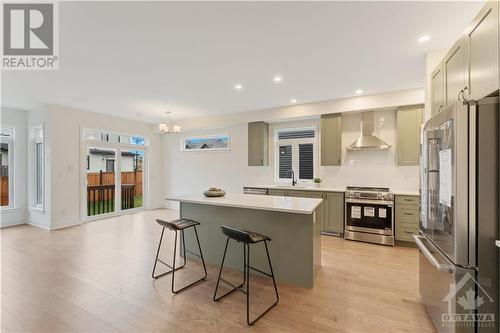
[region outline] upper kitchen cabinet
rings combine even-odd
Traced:
[[[460,100],[460,95],[464,89],[466,68],[465,59],[466,54],[464,46],[464,38],[460,38],[452,47],[448,52],[443,61],[444,87],[445,97],[444,95],[445,101],[444,106],[448,106],[453,104]]]
[[[445,96],[443,66],[443,62],[441,62],[434,70],[431,75],[431,106],[432,116],[438,113],[444,108],[445,104]]]
[[[336,166],[341,165],[342,151],[342,145],[341,141],[342,131],[342,121],[341,114],[329,114],[321,116],[320,137],[321,135],[321,166]]]
[[[248,123],[248,166],[269,166],[269,127],[268,123],[261,121],[255,122]]]
[[[420,128],[423,121],[423,106],[414,106],[416,107],[401,108],[396,111],[396,137],[397,141],[396,148],[396,157],[397,165],[402,166],[406,166],[419,165],[420,145]]]
[[[465,41],[464,45],[466,50],[466,83],[463,88],[464,90],[464,97],[468,100],[476,100],[491,94],[499,88],[498,56],[499,48],[499,2],[495,1],[488,1],[466,30],[464,37]]]

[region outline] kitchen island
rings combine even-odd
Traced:
[[[275,276],[278,281],[289,283],[308,288],[313,288],[315,277],[321,265],[321,252],[320,223],[316,221],[316,211],[322,204],[322,199],[254,195],[248,194],[228,193],[225,197],[209,198],[199,194],[193,194],[166,198],[168,200],[180,202],[180,217],[201,222],[198,231],[205,261],[219,266],[222,259],[226,237],[221,231],[220,225],[226,225],[267,235],[272,239],[268,244]],[[243,271],[243,245],[232,241],[228,248],[224,266]],[[260,243],[250,246],[250,257],[251,265],[263,271],[269,271],[264,245]],[[188,248],[196,249],[195,240],[191,233],[186,232],[186,241]]]

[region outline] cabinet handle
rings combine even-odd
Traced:
[[[405,212],[404,215],[414,216],[413,215],[415,214],[413,213],[409,213]]]
[[[410,234],[414,234],[414,232],[410,231],[403,231],[406,233]]]
[[[438,113],[442,110],[444,106],[442,105],[440,105],[438,111]]]
[[[340,160],[341,160],[339,156],[338,159],[337,163],[340,165]]]
[[[463,97],[464,90],[462,89],[459,93],[457,97],[458,101],[463,101],[461,98],[462,95]]]

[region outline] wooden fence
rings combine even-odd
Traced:
[[[135,185],[135,195],[140,197],[143,193],[143,172],[139,171],[133,172],[121,172],[121,181],[122,185]],[[102,181],[101,178],[101,173],[99,172],[87,173],[87,186],[111,185],[115,185],[115,172],[102,172]]]
[[[3,206],[8,206],[9,204],[9,183],[8,176],[1,176],[0,183],[0,205]]]

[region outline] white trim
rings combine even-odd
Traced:
[[[14,160],[15,152],[15,142],[16,130],[15,126],[1,123],[1,127],[11,129],[11,137],[0,137],[0,142],[8,144],[8,179],[9,185],[8,183],[9,188],[8,195],[9,204],[6,206],[0,206],[0,211],[4,211],[10,209],[16,209],[15,180],[15,158]]]
[[[29,168],[32,175],[31,193],[29,193],[29,201],[31,204],[31,208],[36,209],[43,212],[45,211],[45,153],[46,149],[45,134],[45,130],[44,125],[37,125],[31,127],[29,144],[30,146],[29,152],[32,156],[33,163],[30,163]],[[41,182],[41,204],[36,204],[37,194],[37,172],[36,144],[42,143],[42,147]],[[37,131],[41,131],[41,138],[37,135]]]

